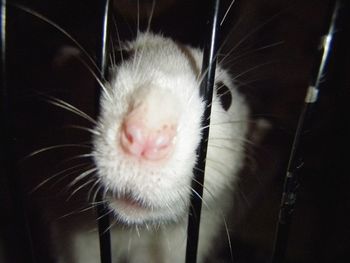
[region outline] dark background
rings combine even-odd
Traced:
[[[78,60],[60,55],[61,46],[74,44],[64,34],[35,15],[25,12],[18,7],[10,6],[8,10],[7,82],[8,94],[4,94],[9,105],[9,112],[2,116],[3,123],[2,132],[3,142],[0,192],[1,216],[0,262],[54,262],[50,253],[50,238],[47,234],[46,207],[57,208],[56,215],[64,215],[73,201],[79,203],[79,197],[74,197],[68,202],[59,201],[67,194],[57,191],[60,186],[64,187],[71,178],[66,178],[53,186],[30,194],[31,189],[46,178],[65,167],[64,160],[71,156],[85,152],[78,149],[58,149],[25,159],[28,154],[41,148],[62,143],[73,143],[89,141],[88,134],[67,128],[69,124],[89,125],[89,123],[45,102],[44,96],[55,96],[69,102],[93,116],[96,114],[96,91],[92,75]],[[226,67],[239,77],[236,81],[251,106],[253,119],[263,118],[269,121],[272,126],[261,143],[250,149],[246,167],[239,182],[232,225],[230,229],[235,262],[269,262],[272,248],[284,176],[296,124],[317,56],[317,49],[320,37],[325,31],[330,13],[330,1],[274,0],[266,1],[253,0],[249,1],[236,1],[222,28],[221,39],[225,43],[222,53],[227,53],[234,47]],[[335,48],[329,72],[326,76],[308,131],[304,135],[303,148],[304,164],[300,174],[300,183],[296,206],[290,232],[286,262],[349,262],[349,185],[348,158],[349,140],[348,136],[349,60],[348,43],[344,36],[349,30],[345,27],[337,32],[340,41]],[[94,59],[99,42],[100,10],[99,1],[52,1],[20,1],[23,5],[43,15],[64,29],[81,43]],[[201,46],[205,29],[209,1],[168,1],[158,1],[151,28],[184,43]],[[135,36],[137,7],[128,0],[116,1],[114,13],[121,39],[129,39]],[[141,29],[147,24],[149,1],[141,1]],[[216,257],[227,261],[227,246],[216,251]],[[222,1],[226,8],[231,1]]]

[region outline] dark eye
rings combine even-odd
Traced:
[[[222,82],[219,82],[215,84],[217,95],[221,103],[221,104],[225,111],[228,111],[232,103],[232,94],[229,88]]]
[[[123,50],[115,51],[115,56],[117,56],[119,62],[123,62],[128,60],[132,57],[134,53],[133,50],[121,49]]]

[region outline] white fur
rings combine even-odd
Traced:
[[[184,262],[185,252],[187,220],[191,184],[196,158],[195,152],[201,137],[201,120],[205,106],[199,95],[199,80],[198,72],[201,67],[202,54],[200,50],[188,47],[181,47],[171,39],[148,33],[138,35],[136,40],[127,44],[126,48],[134,51],[134,57],[111,69],[112,79],[108,86],[108,94],[104,93],[101,98],[101,111],[96,130],[100,133],[94,137],[94,158],[98,171],[98,175],[104,187],[118,194],[128,193],[145,208],[133,210],[108,196],[110,206],[118,223],[112,230],[113,242],[113,256],[116,261],[127,258],[129,262]],[[231,89],[233,101],[227,113],[222,107],[216,93],[214,94],[206,172],[198,258],[201,263],[209,252],[216,234],[223,225],[225,214],[232,205],[232,193],[237,175],[243,163],[244,152],[243,143],[247,130],[248,108],[243,98],[235,89],[228,73],[219,66],[216,72],[216,82],[222,81]],[[170,116],[179,123],[173,152],[167,160],[158,163],[138,161],[121,152],[119,137],[122,121],[132,105],[147,100],[153,107],[150,111],[154,114],[145,116],[151,122],[157,122],[157,118]],[[74,262],[81,263],[98,262],[95,255],[98,248],[98,240],[88,241],[90,235],[79,232],[73,238],[73,242],[77,248],[77,254],[86,254],[75,258]],[[94,243],[94,248],[86,248],[82,242]],[[63,258],[61,262],[68,263]]]

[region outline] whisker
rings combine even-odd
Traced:
[[[91,117],[87,114],[80,110],[74,106],[62,100],[46,95],[47,98],[48,96],[47,102],[71,112],[89,121],[93,124],[97,126],[97,122]]]
[[[222,218],[224,222],[225,230],[227,238],[230,254],[231,262],[233,263],[234,261],[233,252],[231,240],[229,231],[227,223],[224,215],[222,213]]]
[[[87,198],[88,200],[92,200],[92,203],[95,203],[104,202],[104,200],[98,201],[95,200],[97,199],[91,199],[91,195],[93,190],[96,186],[100,184],[101,180],[102,179],[98,178],[96,180],[95,178],[95,183],[93,185],[90,189],[88,193]]]
[[[232,54],[233,50],[234,51],[250,37],[255,33],[272,21],[278,16],[282,13],[282,11],[277,13],[258,26],[252,30],[240,40],[237,44],[232,47],[226,55],[221,61],[221,63],[228,57]]]
[[[247,196],[247,194],[246,194],[242,191],[241,187],[238,186],[237,189],[238,189],[237,193],[239,194],[238,198],[240,197],[241,199],[239,200],[242,200],[243,203],[244,201],[246,206],[251,206],[251,202],[249,200]],[[238,183],[239,185],[239,180]]]
[[[110,94],[110,93],[107,88],[108,83],[105,79],[101,80],[101,76],[100,78],[90,67],[82,58],[78,57],[77,58],[91,74],[97,82],[100,87],[101,87],[103,91],[102,95],[105,95],[111,102],[112,98]],[[105,84],[102,82],[105,81]],[[99,74],[101,74],[100,72]]]
[[[211,147],[219,149],[221,149],[233,152],[237,152],[237,153],[241,152],[241,149],[237,148],[239,149],[234,148],[224,145],[217,145],[209,143],[208,146],[208,148]]]
[[[114,45],[114,39],[111,33],[109,35],[109,45],[111,46],[110,49],[109,59],[110,61],[110,67],[112,68],[116,66],[116,49]],[[114,26],[116,29],[117,34],[117,38],[119,41],[119,36],[117,27],[116,26],[116,22],[114,17],[113,15],[112,19]],[[118,42],[118,43],[120,47],[120,42]]]
[[[252,71],[267,65],[274,63],[274,61],[270,61],[268,62],[262,63],[248,69],[242,72],[241,73],[234,76],[234,80],[235,80],[240,77]]]
[[[92,168],[82,173],[73,180],[68,186],[68,187],[72,187],[73,186],[78,182],[87,176],[95,172],[98,169],[95,167],[93,168]]]
[[[123,54],[122,43],[120,37],[119,31],[115,17],[113,15],[113,22],[116,32],[117,38],[119,49],[119,51],[122,63],[124,63],[124,58]],[[114,61],[114,62],[116,61],[115,56],[116,58],[115,52],[113,47]],[[112,43],[113,45],[113,41],[111,41]],[[115,64],[116,66],[116,63]]]
[[[241,153],[243,150],[244,154],[244,155],[250,165],[251,170],[254,170],[256,167],[256,160],[252,154],[250,152],[248,147],[245,147],[241,145],[239,147],[235,148],[233,148],[225,146],[219,145],[211,144],[208,146],[215,148],[222,149],[233,152],[234,153]],[[214,161],[213,158],[212,161]],[[257,145],[256,147],[258,147]]]
[[[211,137],[210,140],[212,141],[216,141],[214,140],[218,141],[220,140],[225,141],[234,140],[238,141],[242,143],[245,143],[249,145],[256,146],[256,143],[255,142],[245,138],[233,137],[226,137],[228,138],[221,137],[223,138],[215,137]]]
[[[61,216],[57,218],[57,220],[61,220],[68,217],[72,215],[74,215],[88,211],[93,209],[95,207],[93,206],[88,206],[88,207],[81,209],[80,210],[71,212]]]
[[[135,229],[137,234],[139,238],[141,237],[140,232],[138,226],[139,225],[135,225]]]
[[[105,230],[103,233],[104,234],[108,232],[108,230],[109,232],[111,228],[118,223],[118,221],[114,219],[114,221],[113,219],[111,224],[110,222],[110,224]]]
[[[58,145],[55,145],[46,147],[35,151],[31,153],[22,159],[24,160],[28,158],[30,158],[38,154],[48,151],[56,149],[72,147],[73,148],[86,148],[91,149],[91,146],[79,144],[62,144]]]
[[[238,120],[233,120],[218,122],[212,122],[209,124],[214,126],[218,125],[220,126],[225,125],[239,124],[246,123],[251,123],[253,124],[257,122],[257,121],[249,119],[242,119]]]
[[[224,64],[224,62],[232,53],[252,35],[274,19],[282,13],[282,11],[269,18],[268,20],[261,24],[250,32],[243,38],[234,46],[230,49],[228,53],[221,59],[220,63]],[[218,49],[214,57],[213,61],[215,61],[218,57],[226,42],[228,41],[229,37],[227,37]],[[208,68],[204,70],[199,77],[199,82],[201,83],[206,75],[208,71],[209,67],[206,67]],[[230,35],[235,30],[230,30],[232,31],[228,34]],[[235,26],[236,27],[240,22]],[[231,5],[233,4],[232,2]]]
[[[204,170],[199,168],[196,166],[195,165],[194,169],[203,173],[204,173]]]
[[[78,169],[67,174],[66,174],[53,183],[51,187],[53,187],[68,177],[74,174],[80,173],[85,171],[91,167],[94,167],[90,164],[86,164],[86,166],[80,169]]]
[[[223,220],[226,234],[229,248],[230,252],[230,254],[232,262],[233,262],[233,256],[232,247],[229,230],[228,231],[228,226],[226,220],[226,219],[223,212],[221,208],[219,208],[220,214]],[[205,188],[205,184],[200,183],[199,181],[194,178],[193,177],[193,181],[203,187],[203,188],[206,192],[207,193],[211,196],[212,200],[216,201],[215,200],[216,198],[214,196],[211,192],[211,190],[210,192],[206,186]]]
[[[197,179],[196,180],[193,176],[192,181],[199,185],[207,192],[204,193],[210,194],[208,195],[212,198],[211,199],[215,201],[215,198],[213,194],[208,188],[208,187],[205,186],[207,185],[200,183]]]
[[[251,77],[250,76],[249,81],[244,80],[244,81],[242,80],[234,79],[235,84],[240,87],[249,87],[253,89],[256,88],[250,84],[260,81],[261,80],[262,80],[261,76],[260,78],[255,78]]]
[[[200,128],[200,131],[202,131],[208,128],[209,126],[210,128],[210,123],[209,125],[203,126]]]
[[[236,61],[248,55],[250,55],[263,50],[281,45],[286,41],[277,41],[277,42],[260,47],[254,49],[249,51],[244,52],[238,55],[233,57],[232,59],[228,60],[226,60],[223,64],[223,60],[220,60],[220,65],[225,66],[223,65],[228,65],[228,64],[232,66],[234,61]],[[224,57],[224,58],[229,55],[226,54],[222,56]],[[221,56],[221,55],[222,54],[218,55]]]
[[[203,198],[204,197],[201,197],[197,191],[191,187],[191,189],[190,187],[192,193],[193,193],[201,200],[203,205],[208,209],[210,209],[210,208],[206,202]]]
[[[97,71],[100,72],[99,68],[96,63],[91,56],[83,46],[70,34],[64,29],[60,26],[48,18],[37,12],[29,8],[17,3],[12,3],[9,5],[12,5],[21,10],[40,19],[56,29],[71,40],[84,54],[89,60]]]
[[[109,202],[105,200],[101,200],[101,201],[94,202],[90,202],[89,204],[97,206],[95,205],[106,204]]]
[[[90,180],[83,184],[78,187],[73,191],[72,192],[66,200],[67,201],[68,201],[80,190],[87,186],[95,181],[94,179],[90,179]]]
[[[30,193],[31,194],[38,190],[41,187],[50,181],[51,181],[55,178],[63,174],[68,171],[74,170],[73,172],[69,173],[63,177],[66,177],[79,171],[79,169],[75,170],[74,169],[82,167],[86,168],[88,165],[84,163],[85,164],[79,164],[72,167],[66,169],[57,173],[56,173],[43,181],[31,190]]]
[[[146,33],[149,33],[150,31],[151,22],[154,14],[155,6],[155,0],[152,0],[152,4],[150,12],[148,21],[146,31]]]
[[[108,211],[98,217],[97,216],[96,221],[98,221],[102,219],[104,217],[114,212],[113,211],[112,209],[105,209]]]
[[[223,17],[221,21],[220,20],[220,25],[221,27],[224,22],[227,16],[233,5],[235,1],[236,0],[232,0]]]
[[[93,202],[96,202],[98,195],[98,194],[103,187],[103,185],[102,184],[98,184],[98,186],[93,196]]]
[[[61,166],[70,162],[74,160],[82,159],[87,158],[91,158],[95,155],[91,153],[87,153],[89,154],[84,154],[78,155],[65,159],[61,162],[60,161],[59,166]]]
[[[207,159],[207,169],[210,170],[210,169],[216,172],[221,175],[225,175],[227,173],[225,172],[221,169],[219,168],[223,168],[225,165],[226,164],[216,162],[215,160],[208,158]]]
[[[111,51],[112,50],[109,55],[109,59],[110,67],[113,68],[116,66],[115,53],[114,47],[112,43],[111,45],[112,45]],[[110,42],[113,43],[113,42],[114,41]]]
[[[132,241],[132,236],[133,235],[129,234],[128,246],[127,247],[128,257],[130,254],[131,248],[133,240]]]
[[[137,22],[136,26],[137,26],[136,30],[137,34],[136,37],[140,36],[139,35],[140,29],[140,5],[139,0],[137,0]]]
[[[67,127],[81,130],[87,131],[92,134],[97,135],[101,135],[101,134],[98,130],[85,127],[77,125],[70,125]]]

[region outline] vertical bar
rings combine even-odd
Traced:
[[[5,117],[5,113],[7,109],[8,99],[7,81],[6,58],[6,51],[7,49],[6,44],[7,38],[6,40],[7,34],[6,36],[7,18],[7,5],[6,0],[1,0],[1,53],[1,88],[2,86],[1,93],[1,111],[4,115]]]
[[[11,240],[10,244],[4,244],[9,247],[11,260],[21,260],[21,262],[35,262],[35,258],[31,236],[31,234],[25,206],[21,181],[16,166],[15,154],[13,145],[15,141],[13,130],[13,100],[7,81],[7,48],[8,12],[7,8],[8,4],[6,0],[1,0],[1,71],[1,90],[0,113],[0,117],[2,124],[0,131],[1,142],[0,151],[0,158],[2,175],[6,178],[1,178],[6,182],[6,186],[10,192],[9,194],[11,205],[9,203],[10,211],[2,211],[9,216],[10,214],[12,220],[10,229],[6,229],[7,240]],[[16,251],[21,251],[20,256],[17,256]],[[16,250],[12,251],[15,246]]]
[[[109,219],[109,213],[105,203],[101,201],[103,200],[101,193],[100,193],[97,198],[98,203],[97,208],[98,225],[100,242],[100,255],[101,263],[111,263],[112,256],[111,255],[111,240],[109,228],[110,224]],[[107,62],[108,44],[108,40],[110,8],[110,0],[105,0],[103,4],[103,20],[100,39],[101,41],[100,45],[97,46],[98,54],[98,65],[100,69],[100,77],[103,81],[106,79],[108,63]],[[97,92],[96,101],[96,109],[98,112],[99,91],[98,87]]]
[[[302,111],[300,115],[291,151],[285,179],[278,220],[271,262],[274,263],[279,263],[284,262],[287,247],[289,228],[296,201],[298,182],[298,175],[302,162],[302,136],[308,128],[308,125],[311,121],[311,111],[317,100],[321,84],[325,82],[325,78],[328,74],[329,61],[334,47],[334,35],[337,29],[341,28],[339,16],[342,1],[338,0],[334,6],[334,0],[332,3],[333,7],[333,11],[327,35],[323,37],[320,45],[321,49],[319,63],[317,63],[318,69],[315,76],[313,76],[305,98],[305,102]]]
[[[209,20],[209,28],[208,37],[205,41],[204,53],[203,54],[202,73],[203,79],[200,88],[200,96],[202,96],[205,102],[205,110],[202,122],[203,132],[201,143],[197,149],[198,163],[193,172],[194,174],[194,179],[192,184],[192,188],[195,193],[191,195],[191,203],[188,220],[186,257],[186,263],[192,263],[196,262],[197,258],[198,243],[199,235],[200,219],[202,204],[203,188],[205,169],[206,156],[207,150],[209,131],[211,107],[213,92],[213,87],[215,79],[216,58],[218,33],[219,29],[218,17],[220,4],[220,0],[216,0],[211,2],[213,3]]]

